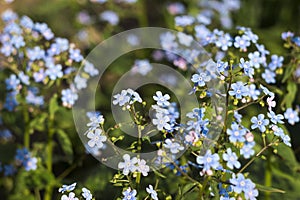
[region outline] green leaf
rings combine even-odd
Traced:
[[[59,106],[57,100],[57,94],[54,94],[50,100],[49,105],[49,114],[50,120],[53,120],[56,112],[59,108]]]
[[[73,153],[72,144],[70,139],[67,133],[60,129],[59,129],[57,130],[56,131],[57,134],[56,134],[60,145],[63,151],[67,157],[68,162],[71,163],[72,163],[73,157]]]
[[[30,121],[29,126],[29,127],[31,134],[34,130],[43,131],[45,130],[45,125],[44,123],[47,118],[48,114],[47,116],[47,113],[41,113],[41,114],[37,116],[32,120]]]
[[[284,75],[282,79],[282,83],[286,82],[292,75],[292,73],[293,73],[295,69],[295,65],[290,65],[286,66],[286,69]]]
[[[284,144],[282,143],[280,143],[277,147],[278,154],[282,159],[285,164],[291,169],[294,171],[298,167],[298,163],[294,153],[292,149]]]
[[[284,108],[291,108],[293,103],[296,96],[297,90],[297,85],[296,83],[292,81],[288,81],[287,86],[287,93],[284,97],[283,101],[282,101],[281,106],[282,108],[286,107]]]
[[[256,184],[256,188],[261,191],[265,192],[276,193],[285,193],[285,191],[280,189],[275,188],[262,185],[258,184]]]
[[[195,183],[188,183],[190,184],[185,184],[187,185],[183,186],[182,190],[182,194],[183,196],[193,191],[197,186],[197,184]]]

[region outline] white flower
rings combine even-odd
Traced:
[[[145,160],[143,159],[139,160],[141,159],[138,159],[137,164],[137,171],[142,173],[143,176],[147,176],[150,169],[151,168],[147,165]]]
[[[170,97],[168,94],[162,95],[162,92],[161,91],[157,91],[156,94],[156,96],[153,96],[153,98],[156,102],[157,100],[157,105],[162,106],[168,106],[170,103],[167,101],[171,98]]]
[[[76,196],[75,198],[75,193],[71,192],[70,191],[69,196],[65,195],[64,194],[61,198],[61,200],[79,200]]]
[[[151,186],[150,184],[147,189],[146,187],[147,194],[148,192],[149,194],[153,200],[158,200],[157,193],[153,188],[152,184]]]
[[[157,113],[156,115],[156,119],[153,119],[152,121],[154,125],[156,125],[158,130],[163,130],[164,127],[166,130],[170,130],[171,128],[170,124],[168,123],[170,120],[171,119],[167,116],[165,116],[161,113]]]
[[[87,189],[86,188],[82,188],[82,193],[83,191],[82,196],[87,200],[92,200],[92,196],[91,192]]]
[[[166,139],[165,142],[165,144],[163,144],[164,147],[170,149],[171,153],[175,154],[184,149],[184,147],[180,145],[180,144],[176,142],[172,142],[170,139]]]
[[[105,142],[107,138],[106,136],[101,135],[102,131],[101,129],[97,129],[93,132],[94,131],[89,131],[87,135],[87,136],[90,140],[89,139],[88,145],[93,148],[95,145],[99,148],[102,148],[103,146],[103,142]]]
[[[59,188],[58,192],[63,193],[66,191],[71,191],[75,189],[77,183],[74,183],[70,185],[64,185],[60,188]]]
[[[123,173],[124,175],[128,175],[130,171],[131,172],[135,172],[137,168],[136,168],[135,164],[137,163],[138,159],[135,157],[131,159],[130,160],[130,156],[128,154],[124,154],[126,155],[123,155],[124,162],[119,162],[118,167],[119,169],[123,169]]]

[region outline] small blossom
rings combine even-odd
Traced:
[[[168,100],[170,99],[170,96],[167,94],[163,95],[161,91],[157,91],[156,94],[156,96],[153,96],[153,98],[157,103],[157,105],[162,106],[168,106],[170,104]]]
[[[143,159],[138,159],[137,162],[137,166],[136,170],[141,173],[142,173],[143,176],[147,176],[149,171],[150,171],[150,167],[147,165],[145,160]]]
[[[82,188],[82,195],[85,199],[86,200],[92,200],[92,198],[93,198],[91,193],[88,189],[84,188]]]
[[[238,124],[234,123],[232,123],[231,128],[232,129],[227,129],[227,133],[230,137],[229,138],[230,142],[243,142],[245,141],[245,137],[244,137],[246,133],[246,130],[244,128],[240,128]]]
[[[70,185],[64,185],[60,188],[59,188],[58,192],[63,193],[67,191],[68,192],[73,191],[75,188],[77,183],[74,183]]]
[[[223,157],[223,160],[227,161],[227,166],[231,169],[235,168],[234,167],[238,169],[239,167],[240,169],[241,165],[239,161],[238,162],[238,158],[236,154],[237,153],[232,152],[231,148],[228,148],[226,152],[227,153],[224,153],[222,157]]]
[[[298,122],[299,122],[299,118],[298,113],[295,109],[295,111],[291,108],[289,108],[285,111],[284,115],[285,119],[287,119],[289,124],[293,125]]]
[[[243,82],[239,81],[237,83],[233,83],[231,87],[233,89],[229,91],[229,95],[234,96],[238,99],[242,99],[243,96],[247,96],[249,92],[248,89]]]
[[[170,150],[172,154],[176,154],[184,149],[184,147],[180,145],[180,144],[176,142],[172,142],[172,140],[168,139],[167,140],[166,138],[165,143],[163,146],[166,148],[170,149]]]
[[[220,166],[219,159],[220,159],[219,155],[215,153],[216,154],[212,154],[211,151],[212,150],[207,150],[206,154],[203,156],[197,156],[196,162],[201,165],[203,165],[203,170],[206,171],[210,170],[211,168],[216,169]]]
[[[264,117],[264,114],[259,114],[256,118],[255,116],[251,118],[252,126],[251,124],[251,129],[260,128],[258,129],[262,132],[265,132],[266,131],[266,127],[264,126],[267,126],[269,124],[269,120],[268,119],[264,119],[265,115]]]
[[[130,156],[128,154],[124,154],[126,155],[123,155],[124,162],[119,162],[118,167],[119,169],[123,169],[123,173],[124,175],[128,175],[131,172],[135,172],[137,168],[136,167],[135,165],[138,161],[139,160],[135,157],[131,159],[130,160]]]
[[[90,140],[89,139],[88,145],[93,148],[95,146],[96,146],[100,149],[103,148],[104,144],[103,144],[107,139],[107,137],[102,135],[101,136],[102,131],[101,129],[97,129],[94,131],[89,131],[87,135],[87,136]]]
[[[158,200],[157,193],[153,188],[152,184],[151,186],[150,184],[146,189],[147,193],[150,195],[153,200]]]
[[[137,194],[136,190],[131,190],[131,188],[129,188],[122,193],[124,196],[122,200],[136,200],[136,194]]]
[[[67,197],[67,195],[63,195],[61,198],[61,200],[80,200],[74,195],[76,194],[72,192],[71,191]]]

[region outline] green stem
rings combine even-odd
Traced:
[[[266,146],[265,146],[253,157],[252,158],[249,162],[244,165],[244,167],[237,173],[242,173],[253,161],[257,158],[266,150],[270,147],[276,143],[270,143]]]
[[[147,13],[147,9],[145,3],[146,5],[146,1],[142,0],[139,0],[137,4],[139,12],[138,13],[139,17],[138,15],[139,25],[141,27],[147,27],[148,25]]]
[[[47,156],[46,165],[47,169],[51,174],[52,172],[52,163],[53,145],[53,138],[54,132],[53,121],[54,121],[53,117],[50,117],[48,123],[48,139],[46,149]],[[45,200],[51,200],[52,198],[52,192],[53,186],[50,182],[46,188],[44,199]]]
[[[206,199],[204,197],[204,192],[205,194],[206,187],[209,181],[209,177],[206,177],[204,180],[204,181],[202,185],[202,190],[201,188],[199,196],[202,200]]]
[[[29,151],[30,145],[30,137],[29,122],[30,118],[29,117],[28,107],[24,99],[23,107],[23,111],[24,125],[24,147],[28,149]],[[25,98],[27,92],[26,88],[23,88],[23,94]]]
[[[272,176],[271,167],[271,163],[270,154],[267,158],[267,161],[265,171],[265,186],[270,187],[272,186]],[[270,200],[271,198],[271,193],[267,191],[265,193],[265,200]]]

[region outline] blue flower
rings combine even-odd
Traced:
[[[5,80],[6,85],[6,89],[9,90],[17,90],[19,85],[20,85],[20,81],[15,74],[11,74],[10,77]]]
[[[254,152],[253,147],[255,146],[255,142],[246,142],[240,150],[240,154],[244,156],[245,159],[249,159],[251,156],[255,154],[255,150]]]
[[[249,61],[251,66],[256,68],[260,68],[260,64],[262,64],[262,60],[260,56],[260,53],[257,51],[253,52],[255,53],[250,53],[248,54],[248,58],[251,60]]]
[[[300,37],[298,36],[299,37],[295,37],[291,40],[298,46],[300,46]]]
[[[266,82],[267,83],[276,83],[276,78],[275,80],[276,75],[275,72],[271,71],[272,70],[265,69],[265,71],[266,72],[262,73],[262,77]]]
[[[299,122],[299,118],[298,113],[295,109],[295,111],[291,108],[289,108],[285,111],[284,115],[285,119],[287,119],[289,124],[293,125],[298,122]]]
[[[92,198],[93,198],[91,193],[88,189],[84,188],[82,188],[82,195],[85,199],[86,200],[92,200]]]
[[[56,80],[57,78],[61,78],[63,76],[62,67],[60,64],[56,64],[58,65],[51,64],[47,69],[45,73],[48,75],[51,80]]]
[[[136,194],[137,194],[136,190],[131,190],[131,188],[129,188],[122,193],[124,196],[122,200],[136,200]]]
[[[251,84],[250,86],[249,84],[249,95],[253,100],[257,100],[259,95],[260,95],[260,91],[256,89],[256,85],[255,84]]]
[[[161,91],[157,91],[156,94],[156,96],[153,96],[153,99],[156,101],[157,105],[162,106],[166,106],[170,105],[169,101],[167,101],[171,98],[170,97],[168,94],[162,95],[162,92]]]
[[[152,120],[153,124],[157,126],[157,129],[161,131],[161,130],[166,129],[166,130],[170,130],[171,128],[170,123],[169,125],[170,118],[162,113],[156,113],[156,118]]]
[[[74,79],[74,81],[76,89],[80,90],[86,88],[87,86],[87,79],[80,76],[81,75],[76,75]]]
[[[208,131],[207,125],[209,124],[209,120],[208,119],[204,119],[205,109],[205,108],[195,108],[194,107],[193,112],[187,113],[187,115],[186,116],[191,119],[196,119],[194,120],[189,120],[187,123],[187,130],[195,129],[193,130],[198,134],[202,133],[202,134],[206,135],[207,134],[209,130]]]
[[[235,120],[239,123],[241,123],[242,119],[242,115],[237,112],[239,111],[234,111],[234,116]]]
[[[193,24],[195,20],[195,18],[191,16],[186,15],[184,16],[176,16],[175,19],[175,24],[176,26],[180,26],[183,27],[188,26]]]
[[[246,133],[246,130],[244,128],[240,128],[238,124],[234,122],[234,123],[231,124],[231,129],[227,129],[227,133],[230,137],[229,138],[230,142],[234,142],[232,143],[239,142],[243,142],[245,141],[245,137],[244,137]]]
[[[0,130],[0,140],[6,140],[4,141],[10,140],[14,137],[13,136],[10,130],[6,129],[2,130]],[[1,126],[1,122],[0,124]]]
[[[267,87],[264,87],[264,86],[260,84],[260,88],[263,90],[264,94],[269,96],[272,97],[274,96],[274,93],[269,91]]]
[[[83,56],[80,54],[80,50],[78,49],[70,49],[69,52],[70,55],[70,59],[74,60],[75,62],[79,62],[83,60]]]
[[[206,73],[202,72],[199,74],[194,74],[191,79],[195,84],[196,85],[201,87],[205,86],[205,82],[209,82],[211,79],[211,77]]]
[[[244,35],[242,37],[238,36],[235,37],[234,41],[234,45],[236,48],[240,48],[243,51],[247,51],[247,47],[249,47],[251,43],[250,44],[250,40],[248,36]]]
[[[232,45],[232,40],[230,35],[229,34],[225,34],[217,38],[215,42],[216,46],[221,48],[223,51],[227,51],[229,46],[230,48]]]
[[[264,45],[262,43],[261,45],[257,44],[256,45],[257,49],[261,54],[262,55],[269,55],[270,52],[267,50],[266,50]]]
[[[74,183],[70,185],[62,185],[62,187],[58,189],[58,192],[63,193],[67,191],[68,192],[73,191],[75,188],[77,183]]]
[[[98,75],[99,72],[98,69],[95,68],[93,64],[87,61],[85,61],[84,64],[84,68],[83,68],[85,72],[89,74],[90,76],[94,76]]]
[[[283,124],[285,122],[281,121],[284,119],[284,116],[281,114],[276,115],[276,114],[272,111],[268,112],[267,114],[271,121],[272,122],[275,124],[279,123]]]
[[[63,89],[61,93],[62,95],[61,99],[63,103],[63,106],[71,108],[75,103],[75,102],[78,98],[78,94],[71,89]]]
[[[16,95],[19,94],[15,91],[11,91],[13,92],[8,92],[6,95],[4,106],[4,108],[5,108],[9,111],[13,111],[15,107],[19,104],[16,98]]]
[[[231,184],[233,184],[233,186],[232,186],[235,193],[236,192],[238,194],[242,193],[242,191],[247,191],[247,183],[245,178],[243,174],[239,173],[239,175],[238,173],[236,177],[236,174],[232,174],[232,178],[229,180]]]
[[[180,143],[174,142],[170,139],[166,139],[165,142],[165,144],[163,144],[164,147],[171,150],[169,151],[173,154],[177,154],[178,152],[183,150],[185,148],[179,144]]]
[[[35,81],[36,82],[40,82],[44,81],[47,75],[46,74],[44,70],[45,69],[39,69],[39,71],[33,73],[33,77]]]
[[[217,69],[219,73],[221,73],[225,71],[226,69],[227,71],[228,63],[229,62],[223,62],[220,60],[218,60],[217,63]]]
[[[118,14],[112,11],[109,10],[102,12],[100,15],[101,20],[105,21],[114,26],[115,24],[116,26],[119,22],[119,16],[117,15]]]
[[[251,41],[254,43],[256,43],[258,39],[258,36],[251,31],[249,27],[245,32],[245,34],[249,39]]]
[[[18,164],[23,165],[30,157],[30,153],[27,148],[22,148],[24,149],[17,149],[15,157],[15,161],[16,160]]]
[[[153,188],[152,184],[151,186],[150,184],[146,189],[147,193],[150,195],[153,200],[158,200],[157,193]]]
[[[38,162],[37,158],[33,157],[30,157],[30,159],[29,157],[23,165],[24,166],[26,171],[35,170],[37,169],[37,160]]]
[[[15,174],[16,172],[16,168],[11,164],[9,165],[4,165],[4,176],[11,176]]]
[[[281,34],[281,38],[284,40],[286,40],[291,37],[294,37],[294,33],[289,31],[288,32],[284,32]]]
[[[259,114],[256,118],[255,116],[251,118],[252,126],[251,124],[251,129],[260,128],[258,129],[262,132],[265,132],[266,131],[266,127],[264,126],[267,126],[269,124],[269,120],[268,119],[264,119],[265,115],[264,117],[264,114]]]
[[[137,72],[144,76],[148,74],[152,69],[152,65],[148,62],[150,61],[146,59],[142,60],[135,60],[135,62],[133,68],[131,69],[133,73]]]
[[[21,71],[18,75],[18,77],[23,84],[28,85],[30,84],[29,80],[29,76],[25,75],[23,71]]]
[[[252,67],[251,66],[249,61],[245,61],[243,57],[242,59],[241,57],[239,66],[243,69],[244,69],[244,72],[248,77],[253,78],[254,72],[254,68]]]
[[[33,29],[43,35],[46,40],[49,40],[53,38],[54,36],[53,32],[51,30],[46,23],[35,23],[34,27]]]
[[[290,144],[291,138],[290,139],[289,135],[282,135],[281,139],[283,140],[284,144],[285,144],[290,147],[291,147],[291,142]]]
[[[235,152],[232,152],[231,148],[228,148],[226,152],[226,154],[225,152],[222,156],[224,161],[227,161],[227,166],[231,169],[235,168],[234,167],[238,169],[239,167],[240,169],[241,165]]]
[[[33,21],[27,16],[22,16],[20,20],[20,25],[25,28],[30,29],[32,29],[34,25]]]
[[[220,159],[219,155],[215,153],[216,154],[212,154],[211,151],[212,150],[207,150],[206,154],[203,156],[197,156],[196,161],[198,164],[203,165],[203,170],[206,171],[210,170],[211,168],[216,169],[220,166],[219,159]]]
[[[282,67],[283,63],[282,63],[284,59],[283,58],[282,56],[274,55],[271,56],[271,61],[268,66],[270,70],[271,69],[273,71],[277,69],[278,68]]]
[[[249,91],[248,90],[248,89],[243,82],[239,81],[237,83],[233,83],[231,86],[232,90],[230,92],[229,90],[229,95],[234,96],[238,99],[240,99],[244,96],[248,96]]]
[[[27,57],[32,61],[43,59],[45,56],[45,51],[40,48],[39,46],[36,46],[32,49],[27,48]]]
[[[21,47],[24,47],[25,45],[24,38],[21,36],[13,35],[15,36],[12,36],[10,43],[18,49]]]

